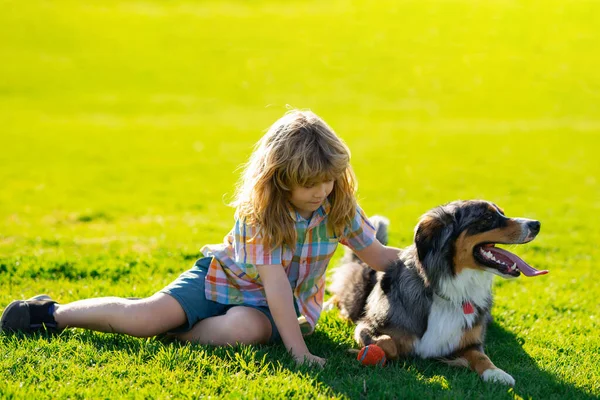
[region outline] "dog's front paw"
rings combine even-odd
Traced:
[[[508,385],[510,386],[514,386],[515,382],[514,378],[510,375],[501,369],[498,368],[486,369],[481,376],[484,381],[489,382],[495,382]]]

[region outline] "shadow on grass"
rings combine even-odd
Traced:
[[[523,349],[522,340],[496,323],[492,323],[489,328],[486,344],[486,352],[495,364],[513,376],[517,382],[515,388],[481,381],[477,374],[465,368],[450,367],[442,363],[428,360],[410,359],[392,362],[382,368],[362,366],[348,350],[352,347],[349,341],[332,337],[322,328],[306,339],[311,352],[325,357],[328,361],[324,369],[305,366],[297,367],[282,345],[225,347],[217,348],[155,339],[140,339],[122,335],[103,334],[80,330],[64,331],[55,345],[74,347],[82,361],[88,358],[97,363],[110,362],[114,353],[128,363],[130,368],[151,362],[170,369],[184,368],[193,370],[200,367],[199,359],[205,359],[201,367],[207,375],[217,374],[219,368],[227,368],[230,373],[251,368],[254,363],[261,368],[266,361],[270,375],[280,373],[282,369],[311,380],[326,397],[339,396],[355,399],[373,398],[377,399],[398,398],[406,399],[441,398],[496,398],[590,399],[597,398],[582,389],[561,381],[555,376],[539,368],[536,362]],[[51,346],[56,336],[37,334],[37,340],[48,341]],[[78,342],[90,345],[87,350],[78,346]],[[15,334],[16,341],[24,338],[21,334]]]
[[[560,381],[557,377],[539,368],[535,360],[524,351],[522,340],[496,323],[492,323],[489,327],[485,348],[488,355],[497,366],[512,375],[517,380],[514,388],[498,384],[483,382],[476,373],[466,368],[452,367],[437,361],[417,359],[401,360],[389,363],[383,368],[361,366],[348,351],[327,351],[327,337],[324,333],[314,338],[315,343],[308,344],[310,348],[323,346],[323,354],[332,362],[317,379],[332,389],[334,393],[352,398],[420,398],[495,398],[593,399],[597,397],[571,384]]]

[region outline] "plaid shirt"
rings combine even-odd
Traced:
[[[297,245],[294,253],[286,245],[269,251],[263,244],[263,240],[256,226],[247,225],[241,221],[236,219],[234,227],[226,236],[223,244],[204,246],[201,251],[206,256],[213,257],[206,277],[205,286],[206,298],[223,304],[244,304],[256,306],[268,306],[266,296],[257,269],[258,265],[282,265],[285,269],[291,284],[296,302],[297,309],[314,329],[322,309],[325,284],[325,272],[329,262],[340,242],[354,250],[361,250],[372,244],[375,239],[375,229],[359,206],[350,225],[346,227],[340,238],[327,229],[327,216],[331,206],[327,201],[315,212],[309,222],[293,210],[289,210],[295,221],[297,234]]]

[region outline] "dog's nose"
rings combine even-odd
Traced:
[[[529,221],[527,224],[528,227],[532,235],[536,235],[540,231],[541,227],[541,223],[538,221]]]

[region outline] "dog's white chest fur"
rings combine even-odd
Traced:
[[[453,352],[458,346],[463,335],[464,327],[471,327],[477,313],[465,314],[461,306],[459,306],[437,296],[435,296],[429,316],[427,329],[422,338],[415,343],[414,348],[414,352],[419,356],[424,358],[439,357],[447,355]]]
[[[428,319],[428,325],[423,337],[415,342],[413,350],[416,355],[425,358],[443,357],[449,355],[458,348],[465,329],[472,327],[474,322],[478,316],[476,311],[470,314],[465,313],[462,306],[464,301],[469,301],[474,305],[484,306],[491,295],[491,286],[493,275],[469,269],[465,269],[461,274],[444,282],[440,288],[444,298],[435,295]]]

